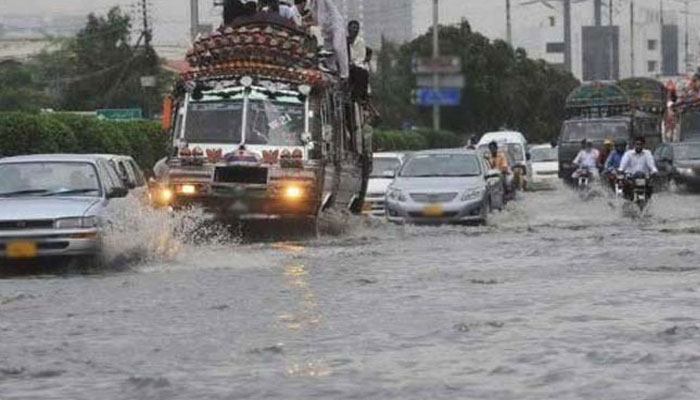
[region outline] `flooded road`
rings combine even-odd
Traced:
[[[530,193],[493,218],[489,227],[400,227],[354,220],[338,222],[345,232],[299,243],[233,243],[223,240],[195,245],[176,241],[161,233],[174,227],[167,219],[145,219],[135,231],[111,241],[111,254],[141,260],[115,272],[108,269],[88,276],[75,275],[6,277],[0,281],[0,397],[4,400],[37,399],[505,399],[697,399],[700,395],[700,209],[697,197],[667,194],[657,197],[646,217],[629,219],[603,198],[581,203],[570,191]]]

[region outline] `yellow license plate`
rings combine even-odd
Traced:
[[[6,244],[6,253],[9,258],[34,258],[37,256],[38,252],[37,244],[35,242],[27,241],[13,241]]]
[[[423,215],[427,217],[440,217],[444,214],[443,207],[440,205],[428,205],[423,208]]]

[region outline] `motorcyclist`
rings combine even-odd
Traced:
[[[582,149],[572,163],[577,167],[576,171],[572,175],[572,177],[575,181],[586,174],[590,174],[592,176],[597,176],[599,153],[593,146],[592,142],[585,139],[582,142]]]
[[[615,146],[615,142],[611,139],[606,139],[600,152],[599,155],[598,165],[602,168],[605,166],[606,162],[610,155],[613,151]]]
[[[476,150],[479,142],[479,137],[476,135],[472,135],[469,140],[468,149],[471,150]]]
[[[614,172],[620,168],[621,162],[623,157],[627,151],[627,141],[624,139],[618,139],[615,143],[615,148],[613,152],[611,152],[604,164],[605,171],[610,172]]]
[[[487,154],[487,159],[491,165],[492,168],[501,171],[505,175],[510,174],[510,169],[507,158],[504,153],[499,150],[497,142],[494,141],[489,144],[489,151]]]
[[[634,149],[626,152],[621,161],[619,169],[628,177],[632,179],[647,179],[659,173],[651,151],[645,149],[645,138],[639,137],[634,140]],[[633,187],[630,180],[624,189],[626,198],[631,198]],[[651,197],[652,193],[652,185],[647,184],[647,197]]]

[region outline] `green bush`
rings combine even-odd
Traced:
[[[388,130],[376,130],[374,134],[374,151],[414,151],[427,149],[448,148],[460,147],[463,143],[462,137],[450,132],[437,132],[425,129],[418,129],[418,130],[407,132]]]
[[[159,123],[151,121],[117,122],[103,121],[93,118],[67,114],[48,114],[38,115],[26,113],[0,113],[0,156],[10,156],[26,154],[57,153],[106,154],[123,154],[133,156],[142,168],[148,173],[159,159],[166,154],[167,136],[162,131]]]

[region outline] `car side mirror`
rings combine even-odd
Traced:
[[[527,152],[529,153],[526,153],[526,159],[527,161],[531,161],[532,157],[531,153]]]
[[[132,182],[127,179],[122,179],[123,184],[127,189],[131,190],[136,188],[136,186],[135,182]]]
[[[125,198],[128,194],[129,193],[128,189],[127,189],[123,187],[117,187],[119,188],[114,188],[107,192],[107,196],[106,194],[107,199],[120,198]]]
[[[499,178],[501,177],[501,171],[500,171],[496,169],[492,169],[487,172],[485,176],[486,179]]]

